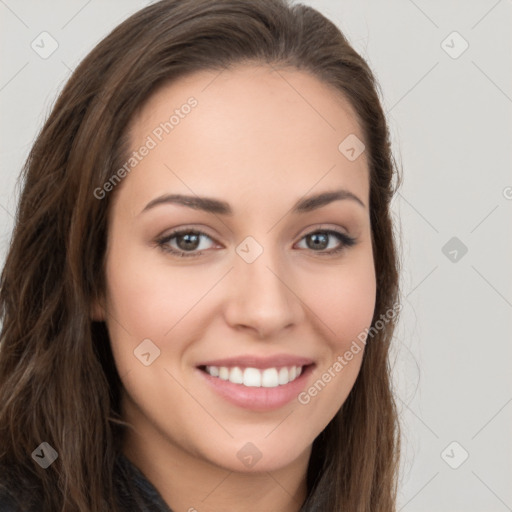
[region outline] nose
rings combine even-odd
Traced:
[[[266,249],[252,264],[245,261],[237,255],[231,278],[232,287],[225,310],[225,317],[228,324],[233,328],[239,330],[245,329],[253,331],[259,339],[276,338],[283,329],[289,329],[300,323],[304,313],[302,302],[299,297],[296,283],[290,270],[283,261]]]

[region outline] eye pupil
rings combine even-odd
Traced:
[[[311,235],[310,236],[310,241],[311,239],[314,243],[313,244],[313,248],[319,249],[318,248],[324,249],[328,244],[328,238],[326,234],[324,233],[315,233]],[[318,240],[321,239],[320,241]]]
[[[181,249],[186,250],[195,249],[197,246],[199,239],[199,235],[191,233],[185,233],[187,234],[180,235],[177,237],[178,243],[178,247],[179,245]],[[185,246],[184,244],[183,248],[179,242],[180,240],[184,240],[185,242]]]

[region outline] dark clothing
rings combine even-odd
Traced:
[[[153,485],[147,480],[140,470],[136,467],[121,453],[117,458],[114,473],[114,483],[119,501],[120,509],[127,512],[172,512]],[[5,494],[0,491],[0,512],[40,512],[40,508],[32,511],[22,510],[16,506],[13,498]]]
[[[153,485],[149,482],[140,470],[135,466],[121,453],[118,457],[116,467],[116,486],[121,503],[122,509],[127,511],[148,512],[172,512]]]

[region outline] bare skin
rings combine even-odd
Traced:
[[[124,453],[147,476],[174,512],[226,512],[240,509],[249,512],[298,512],[307,494],[306,477],[312,443],[339,410],[353,386],[360,369],[362,349],[306,404],[294,399],[276,409],[260,411],[232,404],[210,387],[197,365],[205,361],[242,355],[269,356],[284,354],[309,358],[315,363],[302,388],[307,391],[350,347],[359,334],[372,323],[376,290],[369,211],[369,177],[366,153],[351,162],[337,146],[351,133],[364,140],[350,104],[331,88],[304,72],[290,69],[276,71],[268,66],[245,65],[221,72],[199,72],[161,88],[137,114],[130,127],[133,150],[140,147],[156,127],[192,96],[199,102],[117,186],[110,218],[106,266],[107,288],[103,303],[93,307],[93,317],[106,321],[116,364],[124,386],[122,405],[123,418],[134,426],[124,441]],[[143,211],[148,203],[164,193],[204,196],[228,202],[234,214],[210,213],[178,204],[162,203]],[[335,200],[309,212],[291,213],[293,204],[304,197],[344,188],[359,199]],[[178,235],[163,246],[200,255],[181,257],[164,250],[157,241],[177,228],[203,231],[194,250]],[[146,367],[133,353],[145,338],[160,350],[160,355]],[[310,235],[329,228],[356,239],[351,247],[332,234],[314,241]],[[258,245],[242,245],[248,251],[263,250],[250,264],[235,250],[250,236]],[[241,459],[250,442],[262,457],[251,467]],[[325,253],[342,246],[337,255]]]

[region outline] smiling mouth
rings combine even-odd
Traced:
[[[198,368],[212,377],[247,387],[254,387],[273,388],[283,386],[292,382],[298,378],[306,368],[313,365],[305,365],[303,366],[291,366],[273,367],[261,369],[250,367],[242,367],[236,366],[232,367],[220,366],[200,366]]]

